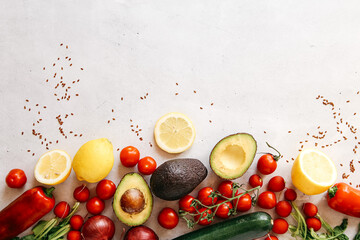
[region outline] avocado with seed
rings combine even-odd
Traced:
[[[252,163],[256,153],[257,148],[257,144],[255,140],[252,135],[245,133],[238,133],[236,134],[230,135],[224,138],[217,143],[213,149],[210,155],[210,165],[215,174],[224,179],[235,179],[241,177],[245,173]]]
[[[114,195],[113,204],[113,208],[114,212],[119,220],[125,224],[129,226],[137,226],[143,224],[150,216],[152,211],[153,203],[153,198],[150,190],[146,182],[142,176],[137,173],[127,173],[121,180]]]
[[[152,192],[158,197],[165,200],[177,200],[193,191],[207,176],[207,169],[200,160],[188,158],[184,158],[182,159],[175,159],[167,161],[158,167],[152,175],[150,180],[150,184]]]

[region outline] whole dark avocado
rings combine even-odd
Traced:
[[[171,201],[173,200],[177,200],[193,191],[207,176],[207,170],[203,163],[197,159],[187,158],[181,159],[175,159],[167,161],[158,167],[152,175],[150,181],[150,186],[153,193],[158,197],[162,199]]]

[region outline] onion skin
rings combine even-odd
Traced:
[[[124,240],[159,240],[159,238],[155,232],[150,228],[145,226],[136,226],[138,227],[133,227],[128,230],[124,238]]]
[[[115,233],[115,225],[113,221],[109,218],[105,216],[101,215],[97,215],[88,219],[83,226],[82,231],[82,236],[83,236],[85,240],[111,240],[113,237]]]

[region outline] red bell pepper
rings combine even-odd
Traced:
[[[26,191],[6,207],[0,212],[0,240],[9,240],[15,237],[27,229],[34,224],[44,216],[52,210],[55,204],[55,199],[52,194],[53,187],[48,189],[43,187],[36,187]]]
[[[360,191],[352,187],[345,183],[338,183],[331,187],[328,191],[327,198],[328,204],[331,208],[339,212],[352,216],[360,218]]]

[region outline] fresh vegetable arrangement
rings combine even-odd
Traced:
[[[113,147],[111,142],[104,138],[93,140],[82,145],[73,159],[63,150],[52,150],[41,156],[35,167],[35,177],[41,183],[49,185],[60,184],[68,178],[72,167],[78,180],[96,184],[95,195],[91,195],[89,188],[84,183],[74,189],[73,196],[76,202],[72,208],[66,201],[59,201],[55,206],[55,200],[51,193],[55,188],[36,187],[27,191],[0,212],[0,240],[49,240],[64,239],[66,234],[68,240],[111,240],[115,233],[115,224],[108,216],[101,215],[106,208],[107,200],[112,200],[112,208],[119,221],[130,227],[125,235],[124,240],[158,240],[158,236],[153,230],[144,225],[152,213],[154,200],[153,195],[166,201],[178,201],[179,210],[164,206],[157,216],[158,225],[164,230],[177,228],[180,220],[184,220],[190,230],[197,225],[205,226],[174,239],[222,239],[251,239],[263,237],[267,240],[280,239],[272,234],[280,235],[289,232],[293,237],[306,240],[317,239],[349,240],[345,233],[348,222],[345,218],[340,225],[333,228],[319,215],[317,206],[308,201],[300,211],[296,204],[297,194],[295,190],[286,187],[287,183],[281,175],[273,176],[266,182],[264,176],[275,173],[281,155],[278,150],[266,143],[277,154],[265,153],[257,161],[257,173],[252,174],[248,180],[250,189],[232,180],[242,176],[253,163],[257,149],[257,143],[252,135],[245,133],[236,133],[220,140],[210,153],[209,163],[215,174],[223,180],[216,189],[210,185],[200,188],[195,198],[189,194],[208,176],[208,170],[200,160],[192,158],[180,158],[169,160],[157,166],[157,162],[150,156],[140,157],[140,152],[136,147],[128,146],[122,149],[119,156],[121,166],[127,168],[136,168],[138,172],[129,172],[124,175],[117,186],[109,179],[105,179],[114,164]],[[301,152],[295,160],[292,170],[292,180],[296,188],[309,195],[317,194],[327,191],[328,206],[341,213],[360,218],[360,191],[344,183],[333,184],[336,178],[336,169],[331,159],[318,150],[310,149]],[[160,118],[156,125],[154,133],[156,141],[163,150],[169,153],[181,153],[192,146],[195,136],[195,130],[191,121],[184,114],[170,113]],[[25,172],[19,169],[12,169],[6,177],[6,183],[11,188],[20,188],[27,183]],[[275,209],[276,216],[271,217],[267,212],[257,212],[236,216],[239,213],[249,212],[254,205],[264,209]],[[87,216],[74,215],[82,202],[87,211]],[[31,234],[20,238],[16,237],[36,223]],[[39,220],[52,210],[56,217],[49,220]],[[290,225],[286,219],[291,216],[296,220],[296,225]],[[150,175],[149,184],[143,176]],[[354,240],[360,240],[359,232]],[[219,222],[213,225],[215,217]],[[321,228],[327,232],[320,233]]]

